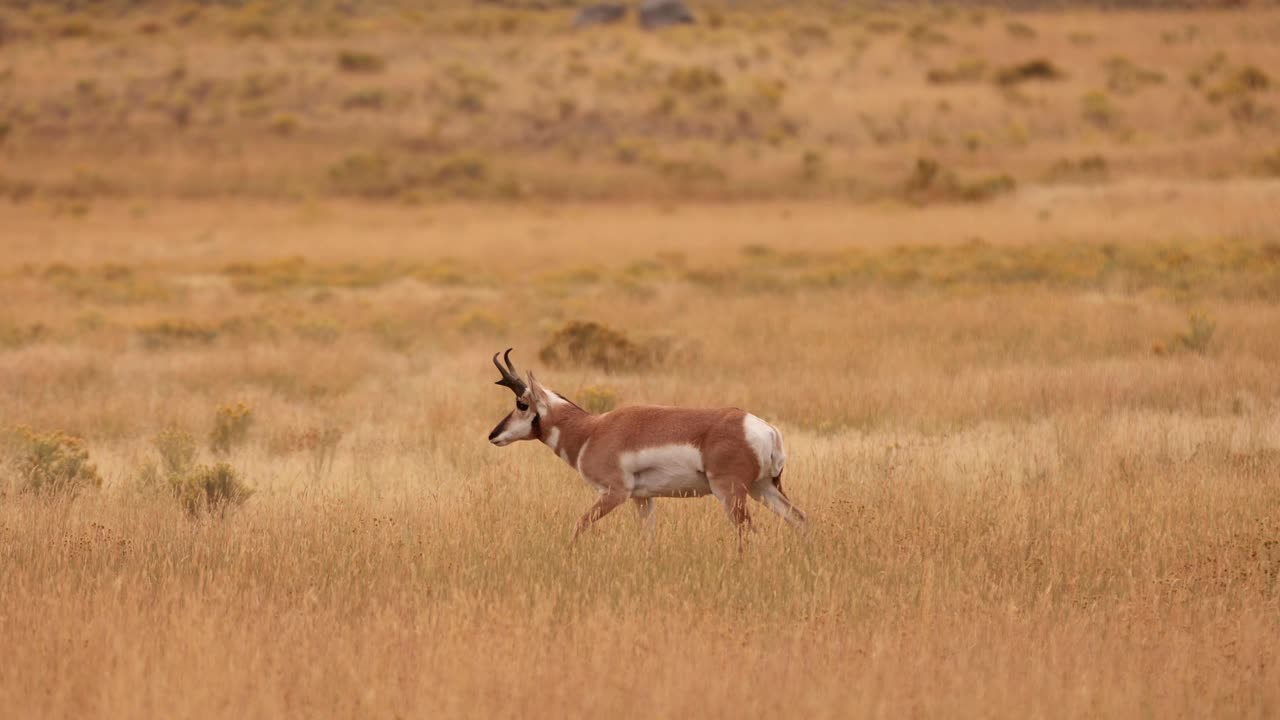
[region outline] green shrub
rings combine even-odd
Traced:
[[[166,476],[178,475],[185,472],[194,465],[197,447],[194,437],[189,433],[174,427],[164,429],[153,438],[153,445],[160,456],[163,470]]]
[[[823,174],[826,168],[826,161],[824,155],[819,151],[810,149],[804,152],[801,161],[801,176],[803,180],[810,182],[818,180]]]
[[[583,408],[593,413],[604,413],[616,408],[618,401],[618,393],[612,386],[591,385],[583,388],[580,394],[580,399]]]
[[[999,174],[964,182],[953,172],[946,169],[934,158],[922,157],[917,159],[915,167],[904,183],[902,192],[908,200],[915,203],[942,202],[981,202],[1012,191],[1016,188],[1016,181],[1007,174]]]
[[[1124,57],[1116,56],[1105,61],[1104,66],[1108,76],[1107,85],[1109,90],[1121,95],[1133,95],[1147,85],[1164,83],[1165,79],[1164,74],[1157,71],[1142,69]]]
[[[300,122],[297,116],[289,113],[277,113],[270,118],[269,127],[276,134],[284,136],[292,135],[300,128]]]
[[[1183,350],[1201,354],[1206,353],[1216,330],[1216,323],[1212,321],[1205,315],[1198,313],[1192,313],[1188,319],[1188,326],[1186,331],[1175,336],[1175,346]]]
[[[441,161],[436,167],[433,173],[433,179],[437,182],[443,184],[452,184],[483,181],[489,173],[488,163],[481,157],[472,153],[459,152]]]
[[[81,38],[88,37],[94,34],[94,29],[89,19],[81,16],[73,16],[64,21],[56,27],[55,31],[58,36],[64,38]]]
[[[242,444],[247,438],[249,429],[253,421],[253,414],[251,408],[241,401],[233,405],[225,405],[218,407],[215,413],[214,426],[210,434],[209,442],[210,450],[216,454],[225,454],[230,452],[233,448]]]
[[[1030,81],[1054,81],[1064,78],[1065,74],[1048,59],[1038,58],[1006,67],[997,72],[995,79],[996,83],[1003,86],[1011,86]]]
[[[48,328],[41,323],[32,323],[22,324],[16,323],[0,317],[0,349],[17,348],[36,341],[48,335]]]
[[[358,90],[344,97],[341,103],[342,108],[348,110],[380,110],[387,105],[387,95],[385,91],[377,88]]]
[[[393,171],[390,162],[385,155],[377,153],[358,153],[347,155],[331,166],[328,171],[329,180],[334,190],[342,194],[373,198],[392,197],[402,190],[402,181]]]
[[[1076,159],[1064,158],[1057,161],[1051,166],[1046,174],[1046,179],[1051,182],[1080,183],[1098,182],[1106,179],[1109,175],[1109,168],[1106,158],[1101,155],[1094,154],[1080,157]]]
[[[265,5],[258,3],[249,3],[242,6],[228,21],[227,29],[232,36],[240,39],[257,38],[270,38],[275,34],[268,9]]]
[[[170,487],[175,497],[189,516],[196,517],[206,514],[222,517],[227,511],[244,503],[254,492],[239,477],[235,469],[225,462],[212,465],[197,465],[182,475],[170,478]]]
[[[337,66],[342,71],[356,73],[375,73],[383,71],[386,67],[386,59],[374,53],[350,50],[343,50],[338,53],[337,60]]]
[[[690,184],[694,183],[717,182],[724,181],[727,177],[725,171],[713,163],[699,159],[666,159],[658,162],[655,167],[662,176],[677,182]]]
[[[1119,112],[1107,94],[1102,91],[1095,90],[1087,93],[1081,97],[1081,115],[1085,121],[1099,128],[1106,129],[1114,127],[1119,119]]]
[[[713,68],[702,66],[689,66],[691,67],[675,68],[668,75],[667,86],[672,90],[687,94],[699,94],[715,90],[722,90],[725,86],[725,81],[719,72]]]
[[[620,332],[595,322],[571,321],[556,332],[540,351],[539,358],[548,365],[561,367],[579,365],[593,366],[605,371],[632,370],[643,368],[652,364],[654,358],[641,346],[633,342]]]
[[[950,37],[943,32],[936,29],[926,23],[918,23],[909,28],[905,35],[905,39],[909,42],[924,46],[941,46],[950,44]]]
[[[157,434],[152,441],[162,461],[158,469],[154,462],[147,462],[141,467],[138,478],[140,488],[149,491],[162,491],[173,497],[187,514],[194,518],[206,515],[222,517],[230,510],[243,504],[255,492],[240,477],[233,467],[225,463],[206,465],[196,463],[196,443],[192,434],[172,426]]]
[[[949,84],[978,82],[982,80],[987,70],[987,63],[980,59],[971,59],[961,61],[949,68],[933,68],[926,73],[926,81],[932,84]]]
[[[73,496],[84,490],[100,487],[103,481],[96,468],[89,460],[89,452],[82,439],[59,430],[43,433],[26,428],[15,428],[5,433],[7,446],[14,457],[19,491],[42,495]]]
[[[177,346],[208,345],[216,340],[218,333],[216,328],[205,326],[189,320],[163,320],[143,325],[138,328],[138,333],[145,347],[152,349],[164,349]]]
[[[1211,103],[1224,105],[1227,109],[1229,116],[1238,123],[1248,123],[1258,121],[1274,114],[1271,109],[1259,103],[1257,96],[1270,88],[1272,83],[1268,74],[1257,67],[1249,65],[1240,67],[1231,73],[1207,93],[1207,98]]]
[[[1208,97],[1210,101],[1215,103],[1252,93],[1263,92],[1270,88],[1271,82],[1267,73],[1254,66],[1242,66],[1232,73],[1221,83],[1208,93]]]
[[[1257,163],[1257,169],[1259,174],[1270,177],[1280,177],[1280,147],[1278,147],[1260,158]]]
[[[1024,40],[1033,40],[1037,38],[1038,34],[1032,26],[1020,21],[1012,21],[1006,24],[1006,31],[1012,37]]]
[[[651,160],[655,153],[653,146],[646,141],[629,138],[623,138],[614,143],[614,156],[617,161],[623,164],[633,164],[643,161]]]

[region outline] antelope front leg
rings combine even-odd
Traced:
[[[629,497],[626,492],[611,492],[603,495],[578,521],[570,546],[575,544],[580,534],[588,528],[593,523],[603,517],[616,508]]]

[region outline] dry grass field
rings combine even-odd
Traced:
[[[570,33],[566,13],[443,4],[423,10],[387,2],[368,10],[167,4],[67,12],[0,2],[0,296],[0,713],[12,717],[1276,717],[1280,712],[1280,116],[1280,11],[1266,10],[1012,13],[992,9],[705,8],[701,25],[653,35],[629,27]],[[788,441],[787,491],[811,520],[801,536],[756,504],[756,531],[739,556],[733,530],[712,500],[660,500],[657,537],[647,541],[629,508],[607,517],[569,554],[572,525],[595,496],[540,444],[492,448],[485,434],[511,407],[488,358],[504,347],[552,388],[597,410],[633,403],[744,407],[779,426]],[[542,351],[577,321],[619,332],[576,357]]]

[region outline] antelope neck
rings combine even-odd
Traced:
[[[576,470],[579,453],[589,437],[591,426],[594,416],[568,402],[561,402],[551,406],[546,414],[541,417],[539,439],[568,464]]]

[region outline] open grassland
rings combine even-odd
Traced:
[[[1277,176],[1280,167],[1280,9],[1261,5],[1247,11],[1013,13],[952,6],[875,10],[859,4],[706,3],[698,25],[656,34],[625,26],[573,32],[570,9],[541,12],[457,3],[427,11],[422,3],[285,3],[124,5],[101,1],[72,14],[38,4],[0,3],[0,195],[54,197],[79,213],[101,199],[142,194],[279,198],[338,196],[423,202],[444,198],[649,199],[882,198],[979,200],[1025,184],[1094,185],[1125,177],[1203,178]]]
[[[848,4],[705,4],[699,26],[650,35],[629,27],[574,34],[565,11],[390,1],[361,4],[90,4],[80,13],[0,0],[0,707],[16,717],[1133,717],[1274,717],[1280,713],[1280,124],[1280,12],[1263,6],[1237,12],[1019,13],[964,8],[876,10]],[[732,527],[711,500],[659,501],[657,538],[646,542],[629,508],[606,518],[569,554],[572,523],[595,498],[572,472],[538,444],[492,448],[485,434],[511,407],[488,357],[514,344],[516,363],[570,398],[599,411],[630,403],[744,407],[778,425],[789,443],[785,488],[812,522],[802,537],[754,505],[757,532],[739,557]]]
[[[1274,190],[1219,184],[1210,188],[1033,196],[987,205],[912,209],[797,206],[618,208],[163,205],[144,214],[105,210],[90,222],[29,207],[5,210],[11,232],[3,284],[0,418],[81,435],[103,485],[72,500],[22,491],[22,442],[11,442],[8,494],[0,499],[0,706],[35,715],[470,715],[693,715],[1274,716],[1280,701],[1278,574],[1280,570],[1280,347]],[[711,501],[662,501],[656,543],[646,545],[628,508],[606,519],[572,557],[565,550],[573,520],[593,499],[581,482],[541,446],[489,447],[484,435],[509,408],[487,356],[508,344],[553,387],[584,403],[738,404],[777,422],[789,440],[788,491],[811,516],[812,534],[802,539],[757,509],[758,533],[738,560],[730,525]],[[169,427],[192,434],[200,461],[224,460],[256,491],[238,510],[194,521],[149,479],[158,456],[151,439]],[[569,320],[594,320],[626,333],[636,366],[607,374],[587,362],[548,366],[536,353]],[[253,421],[237,431],[237,402]]]

